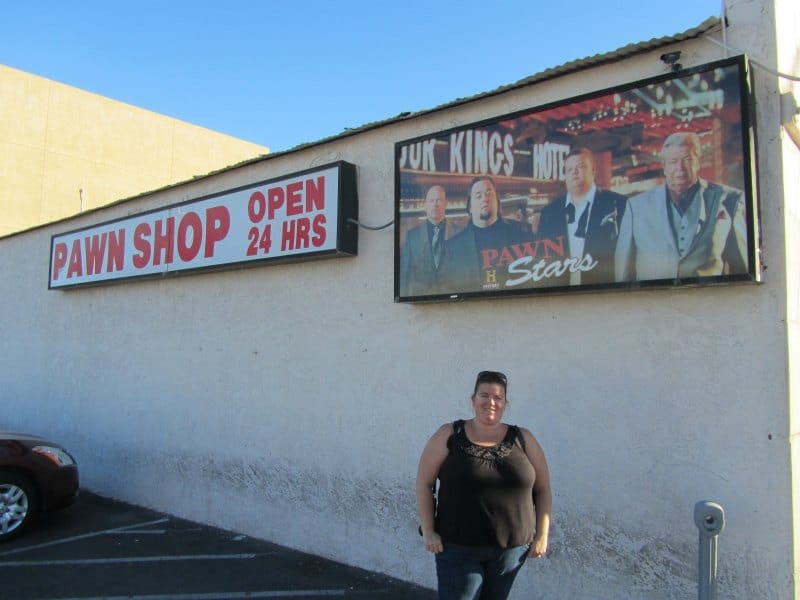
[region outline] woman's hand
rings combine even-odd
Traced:
[[[426,550],[430,552],[435,554],[439,553],[443,551],[443,545],[442,540],[439,534],[433,531],[427,533],[423,532],[423,543]]]
[[[537,558],[545,556],[547,551],[548,543],[547,537],[539,537],[535,537],[528,553],[528,558]]]

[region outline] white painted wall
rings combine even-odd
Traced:
[[[427,305],[393,304],[393,230],[359,232],[359,257],[144,281],[63,292],[46,290],[50,235],[341,159],[358,165],[361,220],[380,225],[394,216],[393,146],[399,140],[663,73],[662,50],[503,95],[272,158],[61,223],[0,240],[0,332],[5,346],[0,358],[0,427],[44,433],[64,442],[78,456],[84,484],[93,491],[261,537],[299,549],[432,586],[435,571],[417,536],[413,489],[417,459],[425,441],[440,423],[470,415],[469,395],[476,370],[500,368],[510,376],[508,420],[531,428],[542,443],[551,466],[555,502],[551,557],[526,566],[514,598],[695,598],[698,536],[692,513],[695,502],[710,498],[725,506],[727,525],[720,541],[720,595],[726,598],[789,598],[793,596],[792,490],[788,411],[786,232],[797,231],[795,206],[792,225],[784,227],[783,167],[796,167],[797,157],[782,159],[776,81],[757,72],[759,155],[766,284],[707,288],[489,300]],[[773,30],[771,2],[731,2],[731,43],[746,49]],[[718,46],[701,40],[677,45],[687,67],[723,57]],[[774,62],[774,48],[759,42],[753,53]],[[796,268],[789,314],[797,328]]]
[[[796,582],[800,576],[800,473],[798,469],[800,464],[800,250],[800,206],[797,201],[800,196],[800,114],[791,115],[790,107],[796,108],[800,101],[800,82],[780,77],[777,81],[779,92],[785,96],[781,117],[783,123],[788,123],[793,136],[782,130],[779,140],[782,151],[783,185],[782,196],[785,200],[783,207],[785,234],[785,269],[787,280],[787,317],[788,333],[790,426],[793,485],[794,577]],[[782,73],[800,74],[800,38],[797,33],[800,28],[800,5],[795,2],[777,2],[776,6],[777,68]]]

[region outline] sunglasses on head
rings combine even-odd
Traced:
[[[480,371],[477,377],[477,381],[501,381],[505,385],[507,385],[507,378],[505,374],[501,372],[497,371]]]

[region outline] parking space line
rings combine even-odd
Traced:
[[[132,535],[163,535],[168,531],[164,529],[153,529],[151,530],[130,530],[120,531],[112,530],[106,534]]]
[[[209,560],[227,560],[250,559],[255,558],[258,554],[253,553],[249,554],[232,554],[160,556],[103,558],[93,559],[36,560],[24,561],[8,561],[0,562],[0,568],[13,567],[50,566],[83,565],[114,564],[125,563],[167,562],[174,561]]]
[[[158,595],[122,596],[82,597],[41,599],[44,600],[233,600],[245,598],[251,599],[266,598],[314,597],[345,596],[345,590],[280,590],[276,591],[261,591],[200,594],[180,594]]]
[[[163,518],[157,520],[134,524],[132,525],[89,533],[35,545],[9,550],[4,552],[0,552],[0,556],[5,556],[56,545],[112,533],[122,533],[134,528],[148,526],[168,522],[169,518]]]

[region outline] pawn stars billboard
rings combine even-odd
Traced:
[[[698,285],[761,280],[749,78],[745,57],[735,57],[397,143],[395,149],[395,300],[405,302],[648,287]]]

